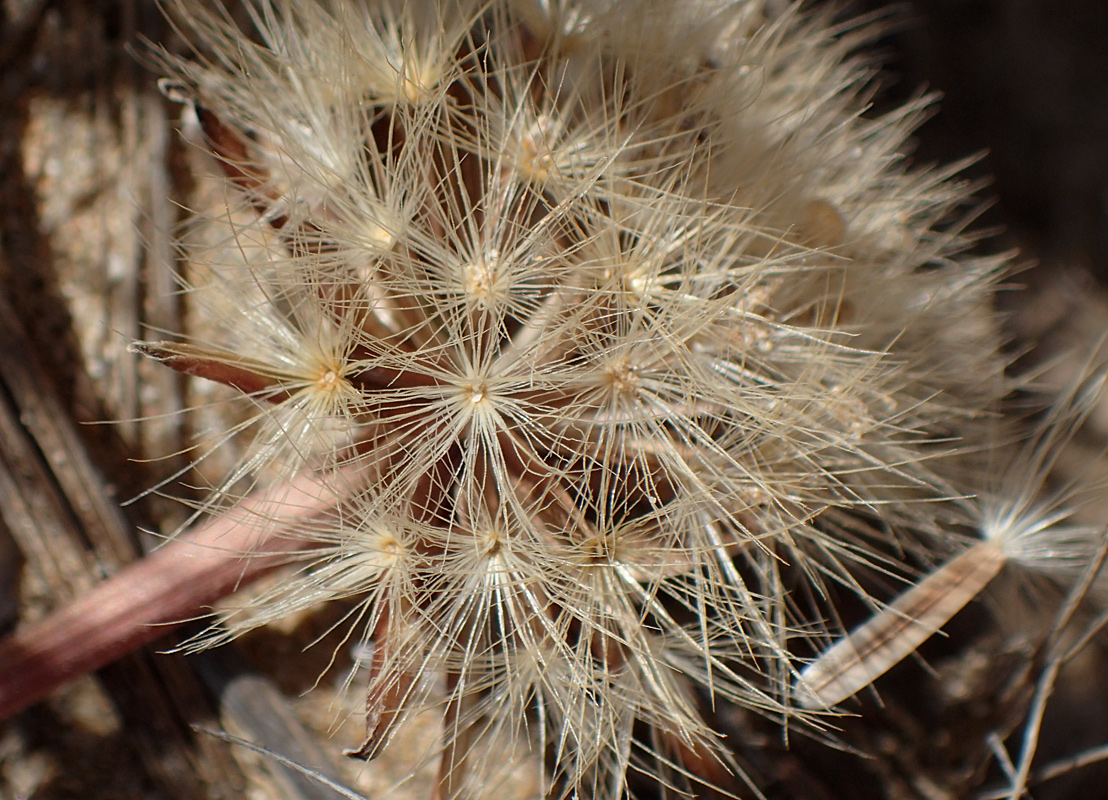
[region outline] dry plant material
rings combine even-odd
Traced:
[[[240,31],[225,10],[183,0],[169,7],[198,49],[194,60],[163,55],[167,94],[183,102],[228,186],[221,240],[186,237],[190,300],[205,310],[214,333],[205,341],[137,343],[135,350],[183,372],[230,386],[249,411],[245,421],[214,436],[212,451],[253,430],[253,443],[199,511],[230,515],[248,485],[317,482],[335,489],[334,512],[293,526],[253,525],[241,562],[271,558],[273,537],[305,549],[303,567],[230,611],[195,647],[205,647],[328,599],[355,598],[348,634],[372,649],[364,741],[354,753],[372,759],[410,716],[434,706],[445,719],[437,795],[444,800],[490,792],[517,740],[541,756],[547,796],[621,797],[632,769],[673,791],[740,791],[743,779],[702,710],[729,702],[801,727],[820,725],[811,672],[801,675],[802,657],[823,646],[838,592],[854,592],[874,606],[859,575],[873,568],[905,576],[904,556],[927,562],[963,549],[981,533],[981,510],[967,499],[984,493],[1017,423],[999,416],[1008,390],[990,299],[1004,260],[965,257],[966,189],[946,170],[911,170],[899,153],[926,102],[865,119],[867,66],[851,55],[871,33],[767,2],[359,0],[254,0],[246,5],[253,29]]]
[[[1025,444],[1012,448],[1007,468],[997,474],[998,485],[970,501],[977,511],[980,540],[924,577],[880,612],[829,648],[803,669],[794,688],[798,703],[809,709],[830,709],[873,682],[945,625],[989,584],[1009,561],[1027,570],[1050,573],[1072,583],[1096,556],[1097,542],[1105,542],[1105,530],[1070,520],[1080,500],[1080,485],[1071,485],[1049,492],[1045,487],[1056,459],[1101,398],[1105,375],[1088,377],[1083,370],[1069,391],[1063,391]],[[1000,457],[1006,449],[998,446],[996,453]]]
[[[293,529],[335,509],[336,495],[306,475],[295,482],[278,488],[274,495],[249,499],[231,513],[208,522],[143,559],[133,563],[44,620],[20,630],[0,642],[0,720],[40,700],[64,682],[101,667],[164,635],[167,629],[202,612],[219,599],[290,560],[290,553],[303,548],[305,539],[291,535]],[[259,526],[265,528],[265,552],[258,551]]]

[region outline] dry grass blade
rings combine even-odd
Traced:
[[[796,699],[803,707],[811,709],[829,709],[868,686],[934,634],[979,593],[997,574],[1007,559],[994,542],[982,541],[935,570],[860,627],[836,643],[802,671],[794,688]]]

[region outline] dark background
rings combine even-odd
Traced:
[[[902,99],[924,86],[942,91],[940,110],[918,133],[917,157],[924,161],[945,161],[984,152],[983,160],[971,169],[972,174],[996,179],[984,192],[999,201],[987,221],[1007,227],[1007,235],[1045,263],[1064,263],[1093,270],[1100,278],[1108,278],[1108,4],[1102,0],[917,0],[892,6],[875,0],[862,0],[848,7],[863,12],[883,10],[893,31],[879,43],[887,71],[885,101]]]

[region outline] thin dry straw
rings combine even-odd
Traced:
[[[194,730],[206,734],[223,741],[240,746],[270,759],[287,768],[300,773],[331,789],[338,794],[350,800],[371,800],[365,796],[340,784],[318,771],[300,764],[268,748],[224,732],[198,726],[193,726]]]
[[[1103,568],[1108,552],[1108,528],[1101,532],[1100,546],[1094,557],[1090,559],[1080,579],[1055,617],[1047,644],[1048,657],[1046,665],[1038,679],[1023,733],[1018,770],[1012,780],[1009,800],[1017,800],[1024,796],[1031,771],[1032,762],[1038,746],[1039,735],[1046,707],[1062,667],[1081,651],[1108,622],[1108,612],[1101,613],[1085,630],[1071,646],[1061,641],[1062,633],[1068,626],[1079,606],[1094,585]]]

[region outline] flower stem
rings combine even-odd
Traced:
[[[300,478],[244,503],[232,512],[216,518],[171,541],[142,560],[133,563],[79,599],[0,641],[0,720],[42,700],[55,689],[84,674],[102,667],[158,638],[182,621],[202,615],[211,604],[290,560],[290,555],[310,545],[309,538],[293,535],[300,526],[335,509],[337,494],[314,479]]]

